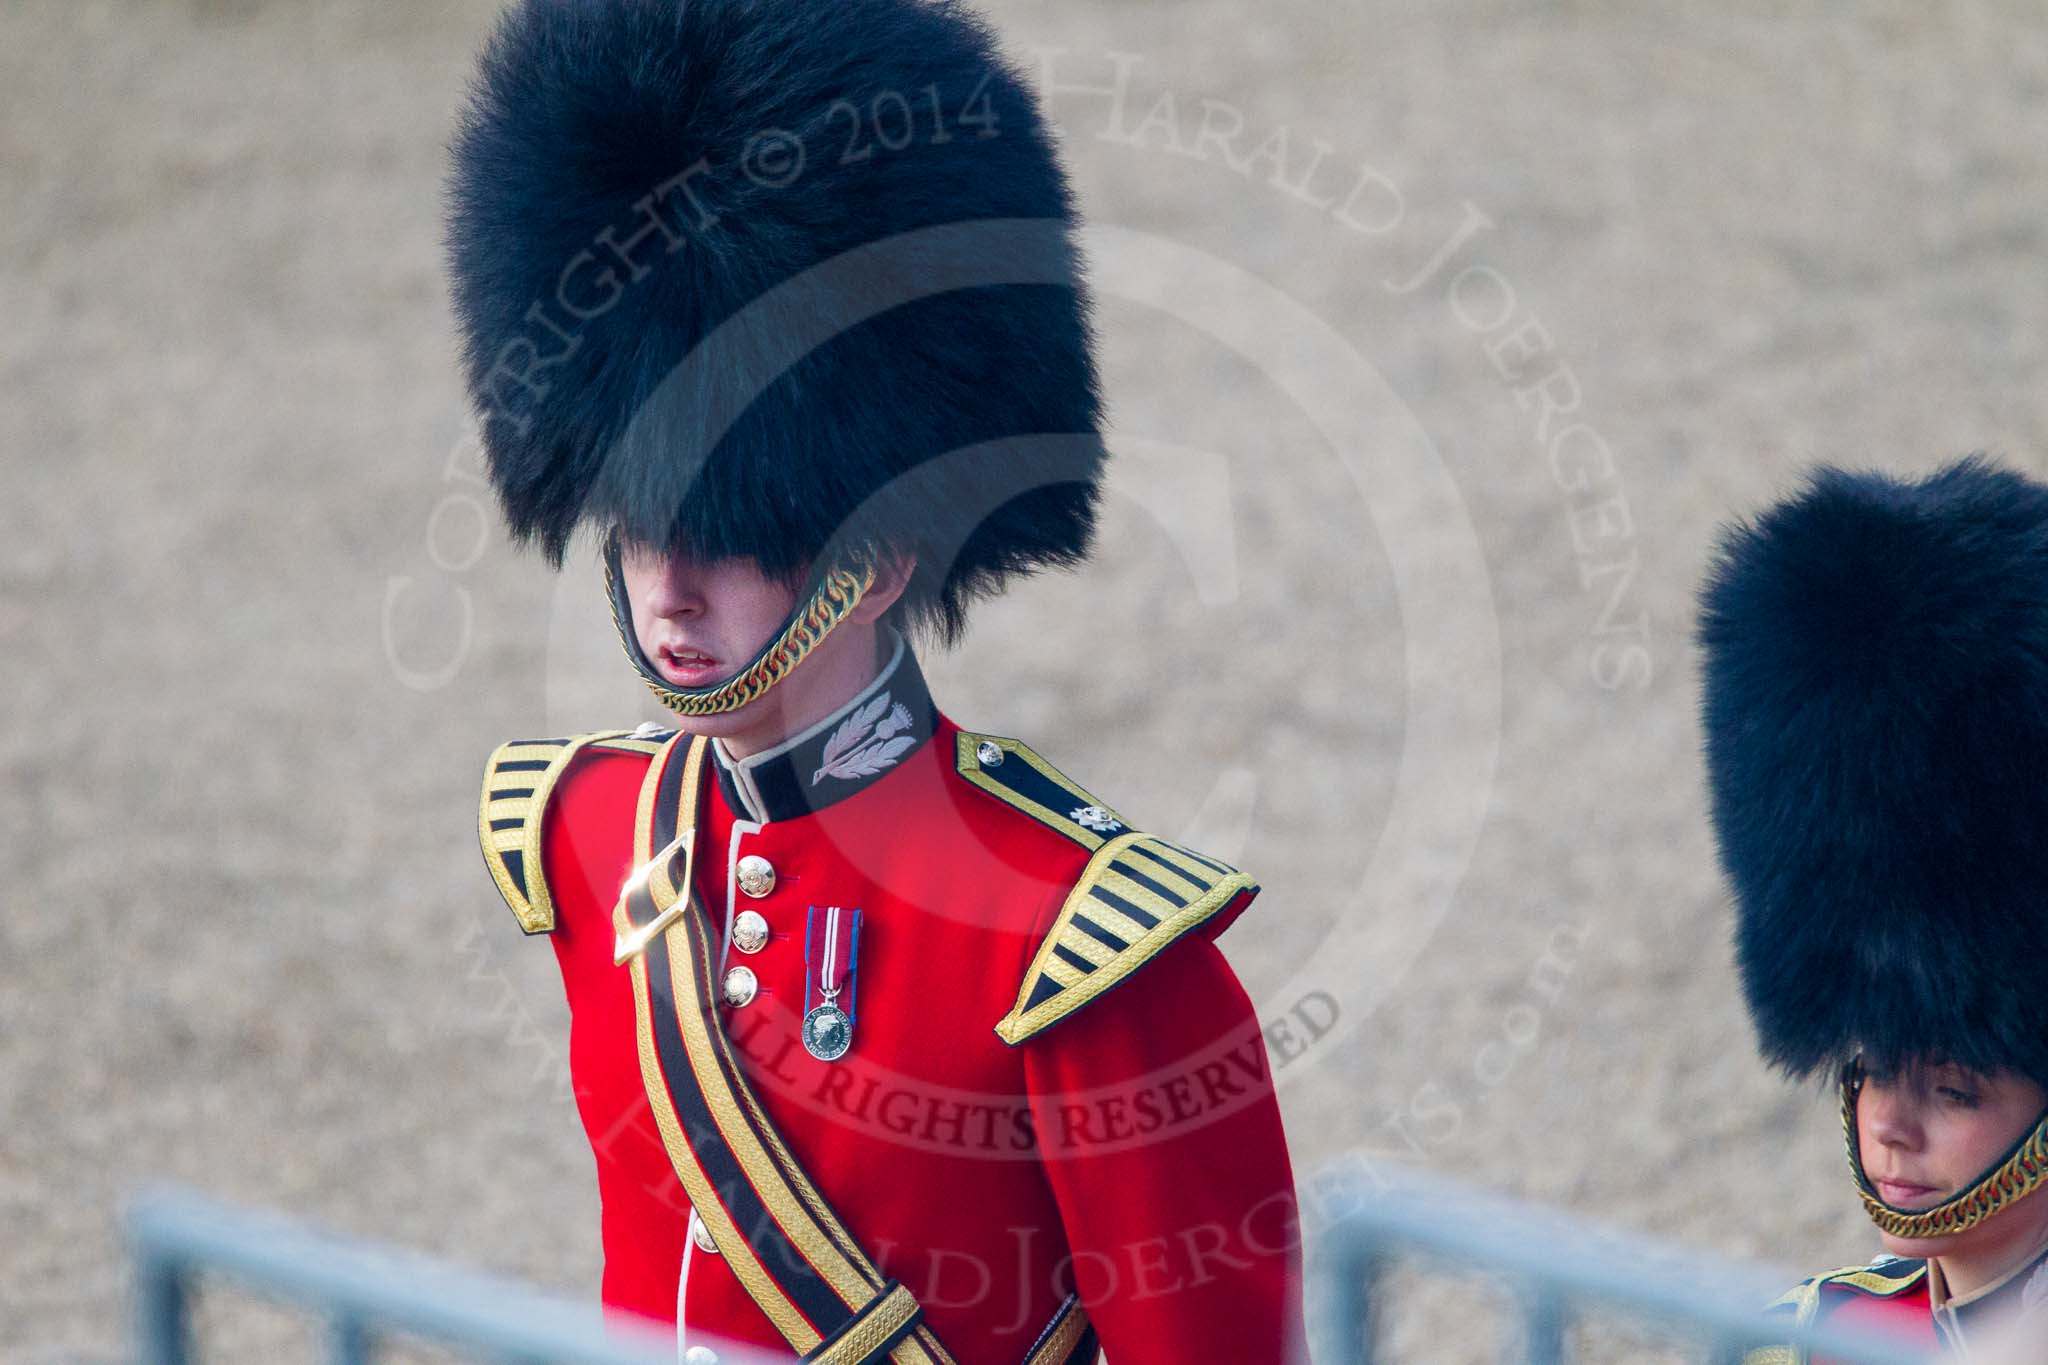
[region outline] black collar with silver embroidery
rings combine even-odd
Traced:
[[[727,804],[743,819],[765,822],[803,817],[866,788],[914,752],[936,731],[937,713],[914,655],[899,635],[890,659],[867,687],[831,715],[774,748],[737,760],[727,755],[721,742],[712,744],[715,776]]]

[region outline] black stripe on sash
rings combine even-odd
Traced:
[[[785,1233],[740,1167],[703,1101],[680,1031],[666,934],[651,941],[645,955],[653,1035],[664,1081],[690,1147],[755,1254],[793,1304],[823,1337],[830,1337],[857,1317]],[[700,902],[683,919],[705,999],[693,1003],[712,1039],[714,1058],[755,1140],[766,1149],[769,1145],[749,1105],[738,1097],[746,1085],[728,1048],[717,1013],[713,961]],[[665,848],[675,839],[680,822],[682,800],[696,798],[681,791],[689,740],[683,738],[672,749],[657,784],[650,835],[653,849]],[[694,898],[694,887],[681,887],[680,893]],[[858,1253],[847,1257],[860,1270]]]
[[[792,1195],[801,1202],[803,1197],[793,1189],[797,1183],[776,1154],[776,1143],[769,1141],[766,1114],[757,1114],[754,1105],[739,1097],[749,1087],[731,1050],[729,1037],[719,1030],[712,1035],[714,1053],[754,1137],[792,1188]],[[827,1226],[827,1218],[836,1225],[838,1216],[829,1212],[828,1204],[826,1217],[813,1217],[820,1231],[838,1250],[851,1267],[872,1289],[879,1290],[885,1280],[866,1266],[864,1254],[842,1227]],[[709,989],[711,967],[707,961],[704,965],[704,979]],[[710,951],[707,937],[703,950],[707,959]]]
[[[1077,1298],[1070,1294],[1056,1310],[1024,1356],[1025,1365],[1093,1365],[1100,1353],[1099,1339],[1092,1324],[1085,1324],[1080,1335],[1069,1349],[1056,1357],[1046,1354],[1052,1348],[1051,1344],[1074,1315],[1082,1311]]]
[[[654,1039],[668,1093],[692,1151],[746,1240],[792,1303],[821,1335],[829,1335],[843,1327],[854,1315],[789,1238],[763,1203],[722,1138],[695,1082],[678,1023],[666,934],[650,942],[645,957]],[[711,968],[697,915],[685,916],[686,934],[702,974]],[[673,811],[673,802],[661,809]]]
[[[719,1028],[713,1026],[712,1037],[714,1055],[757,1143],[767,1152],[769,1161],[782,1171],[794,1197],[801,1202],[803,1197],[795,1192],[796,1181],[776,1154],[777,1143],[770,1141],[765,1113],[756,1113],[755,1104],[739,1097],[752,1092],[732,1051],[729,1037]],[[827,1225],[827,1218],[837,1224],[836,1214],[828,1214],[825,1218],[814,1218],[819,1230],[839,1251],[855,1272],[873,1289],[879,1290],[885,1281],[866,1267],[864,1254],[841,1228]],[[701,951],[702,971],[707,990],[714,990],[710,953],[710,938],[704,937]],[[699,903],[695,927],[701,931],[706,923]],[[717,1026],[716,1001],[714,996],[710,1025]]]
[[[877,1343],[861,1358],[862,1363],[884,1361],[894,1346],[915,1331],[921,1320],[921,1310],[912,1312],[908,1319],[881,1341]],[[805,1356],[804,1360],[812,1360],[823,1356],[862,1321],[855,1315]],[[899,1285],[894,1279],[885,1282],[880,1288],[876,1300],[877,1305]]]
[[[688,741],[680,738],[669,750],[658,784],[654,807],[651,853],[667,847],[676,838],[678,819],[678,799],[687,757]]]

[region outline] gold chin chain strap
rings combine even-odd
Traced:
[[[612,555],[604,557],[607,585],[622,646],[636,670],[663,704],[685,718],[719,715],[750,704],[790,674],[815,647],[855,608],[872,586],[877,573],[873,566],[839,567],[825,574],[807,601],[791,617],[784,629],[750,664],[725,682],[705,689],[678,690],[661,681],[633,642],[631,614],[619,610],[620,595]]]
[[[1884,1232],[1900,1238],[1938,1238],[1966,1231],[2048,1185],[2048,1113],[2044,1113],[2028,1135],[2019,1140],[2011,1152],[1964,1192],[1925,1210],[1900,1209],[1883,1201],[1872,1188],[1863,1169],[1856,1125],[1857,1100],[1862,1080],[1860,1069],[1853,1063],[1844,1068],[1841,1083],[1842,1116],[1849,1160],[1860,1197],[1870,1218]]]

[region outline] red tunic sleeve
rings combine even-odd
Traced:
[[[1299,1221],[1291,1169],[1264,1044],[1253,1004],[1218,949],[1204,937],[1191,934],[1082,1011],[1023,1044],[1031,1110],[1072,1256],[1071,1278],[1098,1329],[1109,1365],[1255,1365],[1303,1359]]]

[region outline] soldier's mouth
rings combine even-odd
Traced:
[[[657,652],[657,663],[665,677],[670,681],[682,686],[701,686],[716,680],[721,665],[718,659],[693,649],[664,646]]]
[[[1872,1184],[1883,1201],[1895,1207],[1910,1208],[1918,1204],[1931,1203],[1940,1192],[1939,1188],[1910,1182],[1873,1177]]]

